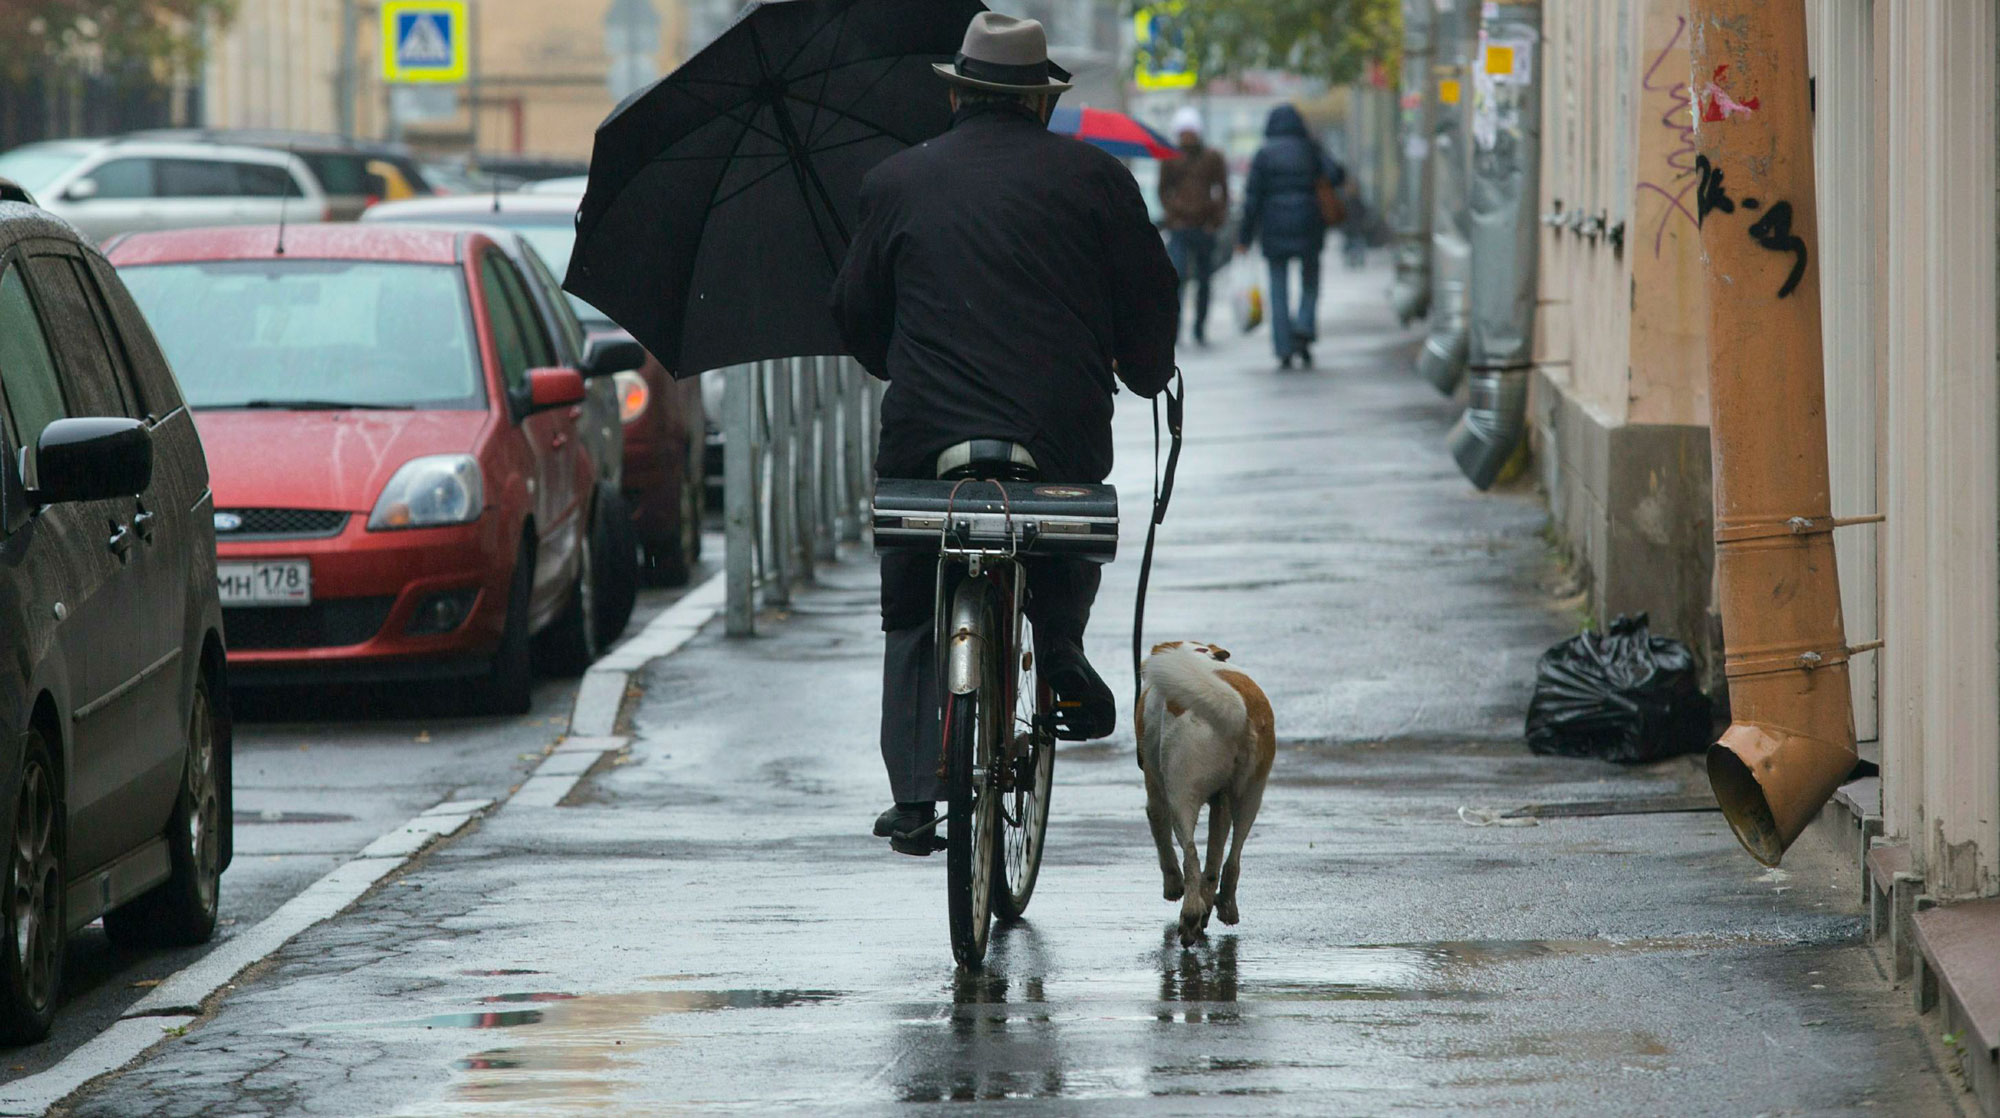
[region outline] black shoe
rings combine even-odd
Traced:
[[[1116,729],[1117,707],[1112,693],[1087,660],[1080,645],[1073,640],[1051,639],[1044,642],[1042,673],[1056,696],[1056,737],[1066,741],[1085,741],[1108,737]]]
[[[898,852],[919,856],[927,856],[944,845],[942,838],[937,835],[937,814],[935,804],[929,802],[898,803],[878,816],[872,832],[878,837],[889,838],[891,847]]]
[[[1297,346],[1297,355],[1302,368],[1311,369],[1314,364],[1309,342],[1300,342]]]
[[[1295,355],[1290,354],[1286,354],[1279,359],[1279,371],[1291,370]]]

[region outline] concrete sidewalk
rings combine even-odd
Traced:
[[[943,860],[895,857],[867,829],[888,796],[874,741],[880,654],[872,560],[852,553],[753,640],[728,641],[713,624],[682,651],[637,675],[629,753],[596,769],[560,807],[505,806],[243,980],[189,1031],[73,1102],[80,1115],[849,1113],[1000,1112],[1039,1114],[1954,1114],[1959,1100],[1861,937],[1853,887],[1804,851],[1779,874],[1752,864],[1714,813],[1560,818],[1529,827],[1468,826],[1458,809],[1674,794],[1695,772],[1684,761],[1637,769],[1529,756],[1518,739],[1536,655],[1575,626],[1551,604],[1542,512],[1531,491],[1478,495],[1459,478],[1441,443],[1456,410],[1407,372],[1413,341],[1388,319],[1382,274],[1328,271],[1317,372],[1277,373],[1260,334],[1188,356],[1188,448],[1155,573],[1148,638],[1198,637],[1224,644],[1273,697],[1282,747],[1241,878],[1243,921],[1185,952],[1172,940],[1127,726],[1117,738],[1059,753],[1047,858],[1027,923],[996,934],[984,974],[955,974],[945,929]],[[1090,635],[1090,653],[1121,694],[1152,447],[1144,405],[1125,397],[1118,424],[1126,552],[1109,572]]]

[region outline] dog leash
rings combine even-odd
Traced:
[[[1175,367],[1172,387],[1163,389],[1153,402],[1154,440],[1153,502],[1138,578],[1131,653],[1134,684],[1134,710],[1137,711],[1142,692],[1143,620],[1158,527],[1164,520],[1171,499],[1177,465],[1182,447],[1185,387],[1180,369]],[[1160,467],[1161,416],[1163,402],[1170,443],[1163,474]]]

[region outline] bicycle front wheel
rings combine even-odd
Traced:
[[[954,956],[961,966],[976,967],[983,963],[991,923],[998,799],[991,786],[1001,710],[993,695],[1000,682],[989,658],[982,666],[981,685],[971,693],[946,696],[944,736],[948,798],[947,878],[949,923]],[[993,631],[990,606],[981,610],[981,638],[991,638]]]
[[[950,696],[946,717],[947,772],[949,784],[947,866],[951,935],[954,957],[963,966],[979,966],[986,952],[991,911],[996,798],[988,786],[984,726],[989,720],[979,693]]]
[[[1053,731],[1053,695],[1034,667],[1032,627],[1021,617],[1007,668],[1014,669],[1009,680],[1013,706],[1010,723],[1002,732],[1007,751],[995,779],[999,838],[994,847],[996,887],[992,904],[999,919],[1010,922],[1022,918],[1034,890],[1042,857],[1049,810],[1055,747]]]

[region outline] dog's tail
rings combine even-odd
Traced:
[[[1226,736],[1240,733],[1248,716],[1244,700],[1237,690],[1216,675],[1218,662],[1198,653],[1180,649],[1163,649],[1148,658],[1143,669],[1147,730],[1157,736],[1157,727],[1177,708],[1189,710]]]

